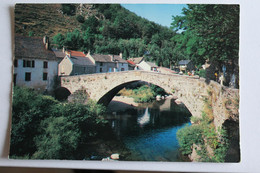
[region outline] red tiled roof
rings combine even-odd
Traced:
[[[78,51],[68,50],[68,52],[72,55],[70,56],[79,57],[86,57],[86,55],[82,52]]]
[[[126,60],[129,64],[136,65],[133,61],[127,60]]]

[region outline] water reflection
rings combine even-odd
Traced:
[[[179,106],[175,104],[173,100],[168,99],[168,100],[146,104],[141,105],[135,108],[117,111],[108,116],[108,118],[115,134],[116,134],[119,140],[123,141],[128,148],[132,151],[133,158],[134,160],[153,161],[176,161],[178,157],[178,150],[179,146],[176,137],[176,133],[178,129],[182,128],[186,125],[190,125],[189,118],[191,115],[188,110],[184,107]]]
[[[143,115],[139,116],[137,122],[140,126],[141,127],[142,127],[150,122],[150,114],[148,110],[148,106],[145,110],[145,113]]]

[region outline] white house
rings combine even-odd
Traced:
[[[49,47],[48,37],[40,38],[20,36],[15,36],[15,52],[14,65],[13,80],[14,85],[21,86],[26,86],[41,91],[52,91],[54,86],[58,70],[58,61],[53,51],[48,49]]]

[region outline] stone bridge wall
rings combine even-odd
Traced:
[[[90,96],[90,98],[99,101],[105,97],[103,96],[108,96],[112,98],[119,90],[129,83],[136,81],[143,81],[151,83],[159,86],[167,92],[172,94],[182,101],[194,117],[200,117],[205,105],[205,98],[209,99],[212,106],[214,117],[214,122],[216,127],[220,126],[227,119],[233,116],[234,119],[239,114],[233,115],[237,112],[229,109],[235,109],[233,105],[239,97],[239,90],[222,87],[217,83],[211,80],[208,85],[203,78],[186,76],[182,75],[172,74],[166,74],[154,72],[138,71],[126,71],[124,72],[102,73],[85,75],[62,77],[61,80],[61,86],[66,88],[72,93],[76,91],[81,89],[85,89]],[[110,91],[110,95],[108,94]]]

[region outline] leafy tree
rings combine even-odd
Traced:
[[[32,155],[36,151],[36,147],[33,140],[34,137],[40,134],[39,127],[41,120],[49,117],[51,113],[52,107],[59,103],[50,96],[40,96],[35,92],[30,89],[26,88],[14,87],[13,95],[12,108],[12,127],[11,136],[10,155],[22,156],[27,154]]]
[[[216,61],[222,64],[227,60],[236,61],[238,60],[239,38],[239,5],[196,5],[188,5],[188,8],[184,8],[183,11],[184,16],[179,16],[173,17],[173,21],[172,26],[176,31],[183,32],[176,37],[172,39],[177,42],[179,46],[183,48],[185,54],[191,56],[191,59],[195,61],[197,64],[201,64],[205,59],[209,59],[212,62]]]
[[[104,129],[106,122],[103,117],[105,109],[102,105],[97,105],[95,102],[91,101],[86,105],[75,103],[61,103],[52,98],[51,96],[41,95],[30,89],[26,88],[15,87],[13,95],[12,118],[12,130],[11,134],[10,157],[13,158],[23,158],[46,159],[82,159],[81,153],[77,151],[81,145],[101,134]]]
[[[52,38],[53,44],[57,46],[59,49],[63,47],[64,45],[65,36],[60,33],[59,33]]]

